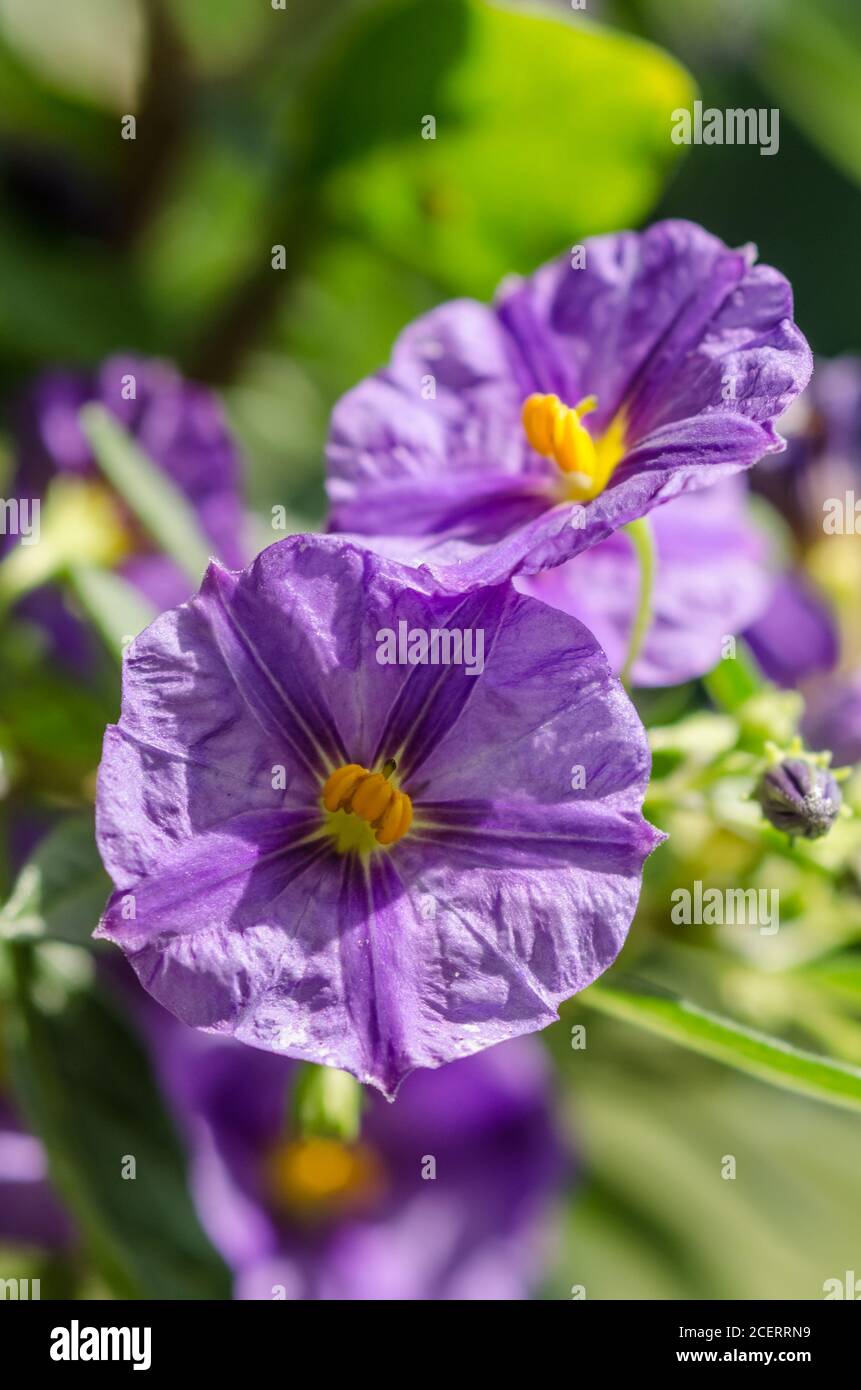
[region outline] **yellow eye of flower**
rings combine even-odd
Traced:
[[[582,423],[583,417],[597,408],[597,398],[593,395],[587,396],[572,408],[564,404],[557,395],[535,393],[526,398],[522,410],[522,421],[529,445],[540,454],[554,461],[566,477],[566,499],[577,501],[591,500],[605,488],[615,468],[625,454],[625,420],[620,412],[604,433],[594,438]]]
[[[383,1188],[382,1168],[375,1152],[365,1144],[349,1145],[325,1137],[281,1142],[270,1155],[267,1166],[268,1187],[277,1205],[297,1215],[314,1218],[370,1205],[380,1196]]]
[[[371,772],[359,764],[347,764],[334,771],[324,784],[322,796],[323,805],[332,818],[329,828],[337,838],[339,850],[373,848],[373,841],[382,846],[390,846],[405,836],[412,823],[413,814],[410,796],[395,787],[390,780],[394,767],[388,763],[382,772]],[[344,816],[356,816],[363,825],[354,827],[343,826]],[[373,831],[373,840],[367,830]]]

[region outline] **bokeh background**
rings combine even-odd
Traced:
[[[472,0],[290,0],[283,11],[253,0],[0,0],[0,493],[16,467],[18,407],[36,377],[51,367],[90,369],[118,350],[166,358],[219,393],[242,454],[249,555],[273,538],[272,507],[285,508],[291,530],[318,528],[324,520],[322,451],[329,412],[340,394],[385,361],[397,331],[423,310],[459,293],[488,298],[503,275],[526,271],[588,235],[669,215],[694,218],[735,246],[750,241],[794,283],[797,321],[823,357],[861,350],[861,9],[849,0],[611,0],[492,8]],[[109,639],[82,676],[58,662],[43,631],[13,611],[0,630],[0,901],[0,999],[6,1038],[0,1084],[47,1146],[54,1181],[84,1234],[69,1252],[0,1245],[0,1273],[41,1274],[44,1294],[211,1297],[224,1287],[183,1197],[183,1158],[149,1077],[146,1055],[87,943],[106,886],[92,848],[91,804],[103,729],[118,713],[119,667]],[[604,1298],[822,1298],[824,1281],[861,1266],[859,1088],[836,1104],[727,1039],[694,1037],[681,1023],[597,1000],[573,1002],[546,1035],[558,1121],[576,1158],[576,1176],[547,1206],[553,1240],[535,1296]],[[789,852],[740,809],[748,763],[712,796],[678,801],[722,743],[713,715],[729,720],[752,755],[762,734],[741,694],[720,681],[643,695],[639,704],[662,752],[650,814],[675,835],[649,865],[641,910],[613,979],[634,978],[849,1068],[861,1063],[861,918],[856,831],[842,824],[821,851]],[[779,882],[790,923],[779,945],[726,928],[688,932],[669,923],[670,889],[704,876],[734,884]],[[670,112],[698,96],[706,106],[780,109],[780,153],[730,146],[679,148],[670,141]],[[158,1177],[138,1185],[134,1207],[113,1199],[98,1166],[130,1151]],[[832,587],[838,620],[851,631],[859,576],[846,557]],[[61,850],[21,885],[20,865],[59,828]],[[793,727],[792,695],[770,706],[769,720]],[[136,139],[120,136],[125,115],[136,116]],[[436,140],[421,138],[425,115],[436,118]],[[725,1155],[736,1157],[736,1179],[720,1176]],[[586,1025],[586,1048],[571,1046],[576,1025]],[[272,246],[284,246],[284,269],[272,269]]]

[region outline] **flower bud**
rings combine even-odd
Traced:
[[[771,825],[791,836],[799,836],[809,839],[816,839],[828,833],[839,813],[842,801],[842,794],[832,772],[826,767],[801,757],[787,757],[765,770],[753,794]]]

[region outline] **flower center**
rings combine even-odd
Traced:
[[[329,814],[327,828],[335,838],[339,852],[355,849],[366,852],[376,846],[391,846],[408,833],[413,818],[412,803],[409,796],[395,787],[390,779],[395,769],[395,761],[388,761],[381,772],[372,772],[357,763],[344,765],[331,774],[323,788],[323,805]]]
[[[382,1166],[374,1150],[362,1143],[350,1146],[329,1138],[311,1138],[280,1142],[267,1157],[267,1177],[269,1190],[275,1203],[292,1214],[315,1219],[369,1206],[380,1196],[383,1188]]]
[[[586,396],[574,407],[566,406],[557,395],[535,393],[527,397],[522,407],[522,421],[529,445],[541,455],[554,461],[566,477],[566,498],[575,501],[591,500],[602,492],[625,452],[625,422],[621,411],[603,433],[594,439],[582,422],[583,417],[596,409],[598,402],[594,395]]]

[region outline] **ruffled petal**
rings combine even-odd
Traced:
[[[431,581],[332,537],[281,541],[238,576],[212,565],[198,597],[154,623],[127,655],[122,719],[106,740],[99,790],[99,841],[117,887],[99,931],[124,948],[146,988],[172,1012],[197,1027],[226,1032],[256,1047],[344,1068],[391,1095],[414,1067],[432,1067],[550,1023],[558,1001],[610,964],[633,916],[642,860],[659,839],[640,814],[650,761],[643,728],[591,634],[572,618],[502,587],[463,596],[439,593]],[[414,829],[389,849],[366,856],[339,853],[324,828],[321,779],[330,754],[368,766],[395,757],[398,777],[413,801]],[[410,629],[460,632],[463,659],[438,663],[380,662],[379,637]],[[486,859],[468,853],[480,801]],[[290,768],[286,790],[266,775],[280,759]],[[433,830],[440,803],[461,820]],[[483,639],[470,675],[467,632]]]
[[[656,571],[652,593],[652,622],[631,674],[633,683],[642,686],[672,685],[703,675],[721,659],[724,638],[741,634],[764,610],[772,587],[764,538],[744,514],[745,491],[731,479],[705,492],[688,493],[650,514],[656,551]],[[639,564],[632,544],[626,535],[615,535],[565,565],[516,581],[518,589],[579,618],[597,637],[615,671],[621,671],[627,652],[640,590]]]
[[[559,565],[673,497],[720,481],[784,446],[773,424],[806,385],[813,367],[809,348],[792,320],[792,293],[786,280],[769,266],[755,266],[752,248],[733,251],[692,222],[658,222],[642,234],[628,232],[587,240],[584,267],[556,261],[503,293],[494,316],[469,302],[455,301],[421,320],[399,339],[389,369],[346,396],[334,412],[329,454],[333,527],[369,536],[382,553],[429,567],[441,585],[460,590]],[[622,412],[626,452],[604,492],[574,510],[564,502],[561,475],[527,445],[520,415],[527,394],[554,392],[569,405],[592,393],[599,400],[588,427],[599,434]],[[422,396],[429,375],[441,386],[438,394]]]

